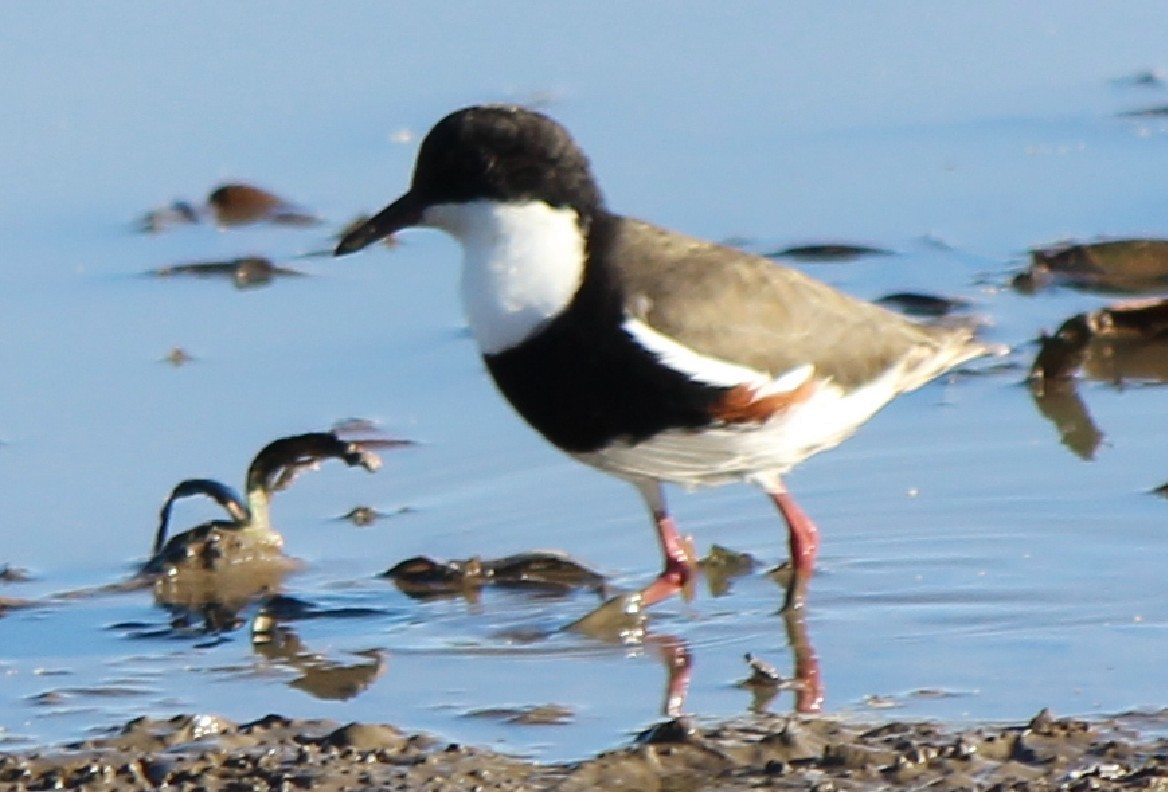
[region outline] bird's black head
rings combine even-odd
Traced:
[[[482,200],[511,201],[539,200],[558,208],[572,208],[586,218],[603,208],[603,200],[585,155],[564,127],[545,115],[517,106],[492,105],[468,107],[451,113],[434,126],[420,145],[410,190],[369,221],[343,237],[336,250],[337,255],[354,252],[391,233],[420,222],[425,209],[434,205]]]
[[[555,207],[570,207],[588,211],[600,206],[601,198],[586,157],[564,127],[546,116],[516,106],[480,106],[459,110],[447,116],[435,125],[421,145],[410,190],[429,204],[487,199],[503,201],[522,200],[542,200]]]

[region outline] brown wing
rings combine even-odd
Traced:
[[[627,217],[614,237],[611,261],[617,262],[627,313],[700,353],[778,375],[809,362],[819,376],[827,376],[846,389],[865,383],[902,360],[911,359],[908,369],[922,369],[905,380],[905,389],[917,386],[946,368],[986,352],[982,346],[969,343],[968,331],[924,328],[878,306],[850,297],[801,273],[755,255],[688,237]]]

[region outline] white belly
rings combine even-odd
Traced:
[[[618,442],[602,450],[573,455],[581,461],[622,478],[635,479],[651,478],[691,487],[714,485],[751,479],[755,473],[782,474],[811,455],[838,445],[898,393],[902,372],[895,366],[876,380],[847,394],[831,382],[820,382],[814,393],[805,401],[775,415],[764,423],[714,425],[701,430],[671,429],[637,443]]]

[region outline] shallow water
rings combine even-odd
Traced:
[[[1102,438],[1090,461],[1071,451],[1021,383],[1039,331],[1115,298],[1060,289],[1025,297],[1003,287],[1030,247],[1062,238],[1162,234],[1168,121],[1115,114],[1168,102],[1168,90],[1122,79],[1158,65],[1168,11],[1158,4],[1050,3],[938,9],[824,9],[757,3],[725,9],[452,5],[437,9],[354,4],[289,19],[276,5],[136,8],[132,18],[75,7],[67,24],[46,8],[22,6],[0,33],[1,96],[14,112],[2,135],[0,358],[9,374],[0,404],[0,473],[8,527],[0,561],[30,570],[32,581],[0,585],[0,595],[42,603],[0,618],[0,737],[14,745],[68,739],[136,715],[200,710],[243,720],[267,713],[381,721],[557,759],[611,745],[657,718],[666,680],[662,645],[686,644],[695,662],[686,711],[712,719],[746,712],[746,651],[791,671],[777,586],[760,573],[736,580],[728,595],[657,607],[645,645],[619,647],[555,631],[596,604],[587,592],[556,599],[490,590],[479,600],[412,601],[375,574],[414,554],[453,559],[559,547],[631,588],[657,573],[656,543],[632,489],[562,458],[525,428],[493,392],[458,314],[455,245],[425,231],[344,261],[306,257],[356,214],[378,208],[404,188],[418,136],[443,112],[470,101],[540,101],[585,144],[615,208],[713,239],[738,239],[755,251],[829,239],[878,245],[897,255],[799,267],[867,299],[906,289],[969,298],[989,340],[1014,346],[1008,367],[953,377],[898,400],[840,448],[803,464],[787,481],[825,533],[820,572],[812,584],[806,628],[823,666],[829,712],[866,714],[891,703],[899,716],[965,720],[1025,718],[1042,706],[1077,715],[1165,705],[1161,677],[1168,609],[1161,569],[1165,501],[1148,492],[1168,480],[1162,385],[1083,380],[1076,391]],[[315,606],[319,617],[291,623],[303,651],[262,654],[242,630],[216,638],[174,634],[146,591],[55,601],[53,594],[123,580],[147,554],[161,500],[179,478],[210,475],[238,487],[250,457],[268,441],[358,416],[421,445],[387,452],[376,476],[327,464],[275,497],[274,520],[303,566],[284,591]],[[329,219],[319,229],[179,227],[151,236],[132,232],[135,218],[178,197],[196,201],[228,178],[258,182]],[[758,492],[734,487],[670,496],[675,515],[703,552],[715,541],[774,564],[785,558],[782,525]],[[146,278],[158,266],[260,254],[310,275],[240,291],[226,281]],[[470,712],[551,703],[573,710],[568,726],[516,726]],[[363,529],[334,518],[361,504],[400,514]],[[206,520],[211,511],[183,503],[178,524]],[[162,359],[178,345],[196,359],[177,368]],[[117,52],[99,41],[116,24]]]

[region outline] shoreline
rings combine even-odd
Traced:
[[[0,790],[67,789],[285,789],[564,790],[610,789],[651,790],[742,790],[760,788],[836,790],[863,790],[893,787],[941,789],[1079,790],[1168,789],[1168,737],[1142,737],[1144,732],[1168,733],[1168,710],[1093,720],[1058,718],[1043,710],[1027,723],[951,729],[935,722],[886,720],[861,723],[826,717],[758,715],[698,727],[683,718],[662,721],[630,742],[580,761],[543,763],[507,755],[487,748],[454,744],[426,734],[411,734],[389,725],[286,718],[274,714],[242,725],[211,715],[178,715],[166,720],[134,718],[111,735],[50,747],[0,752]]]

